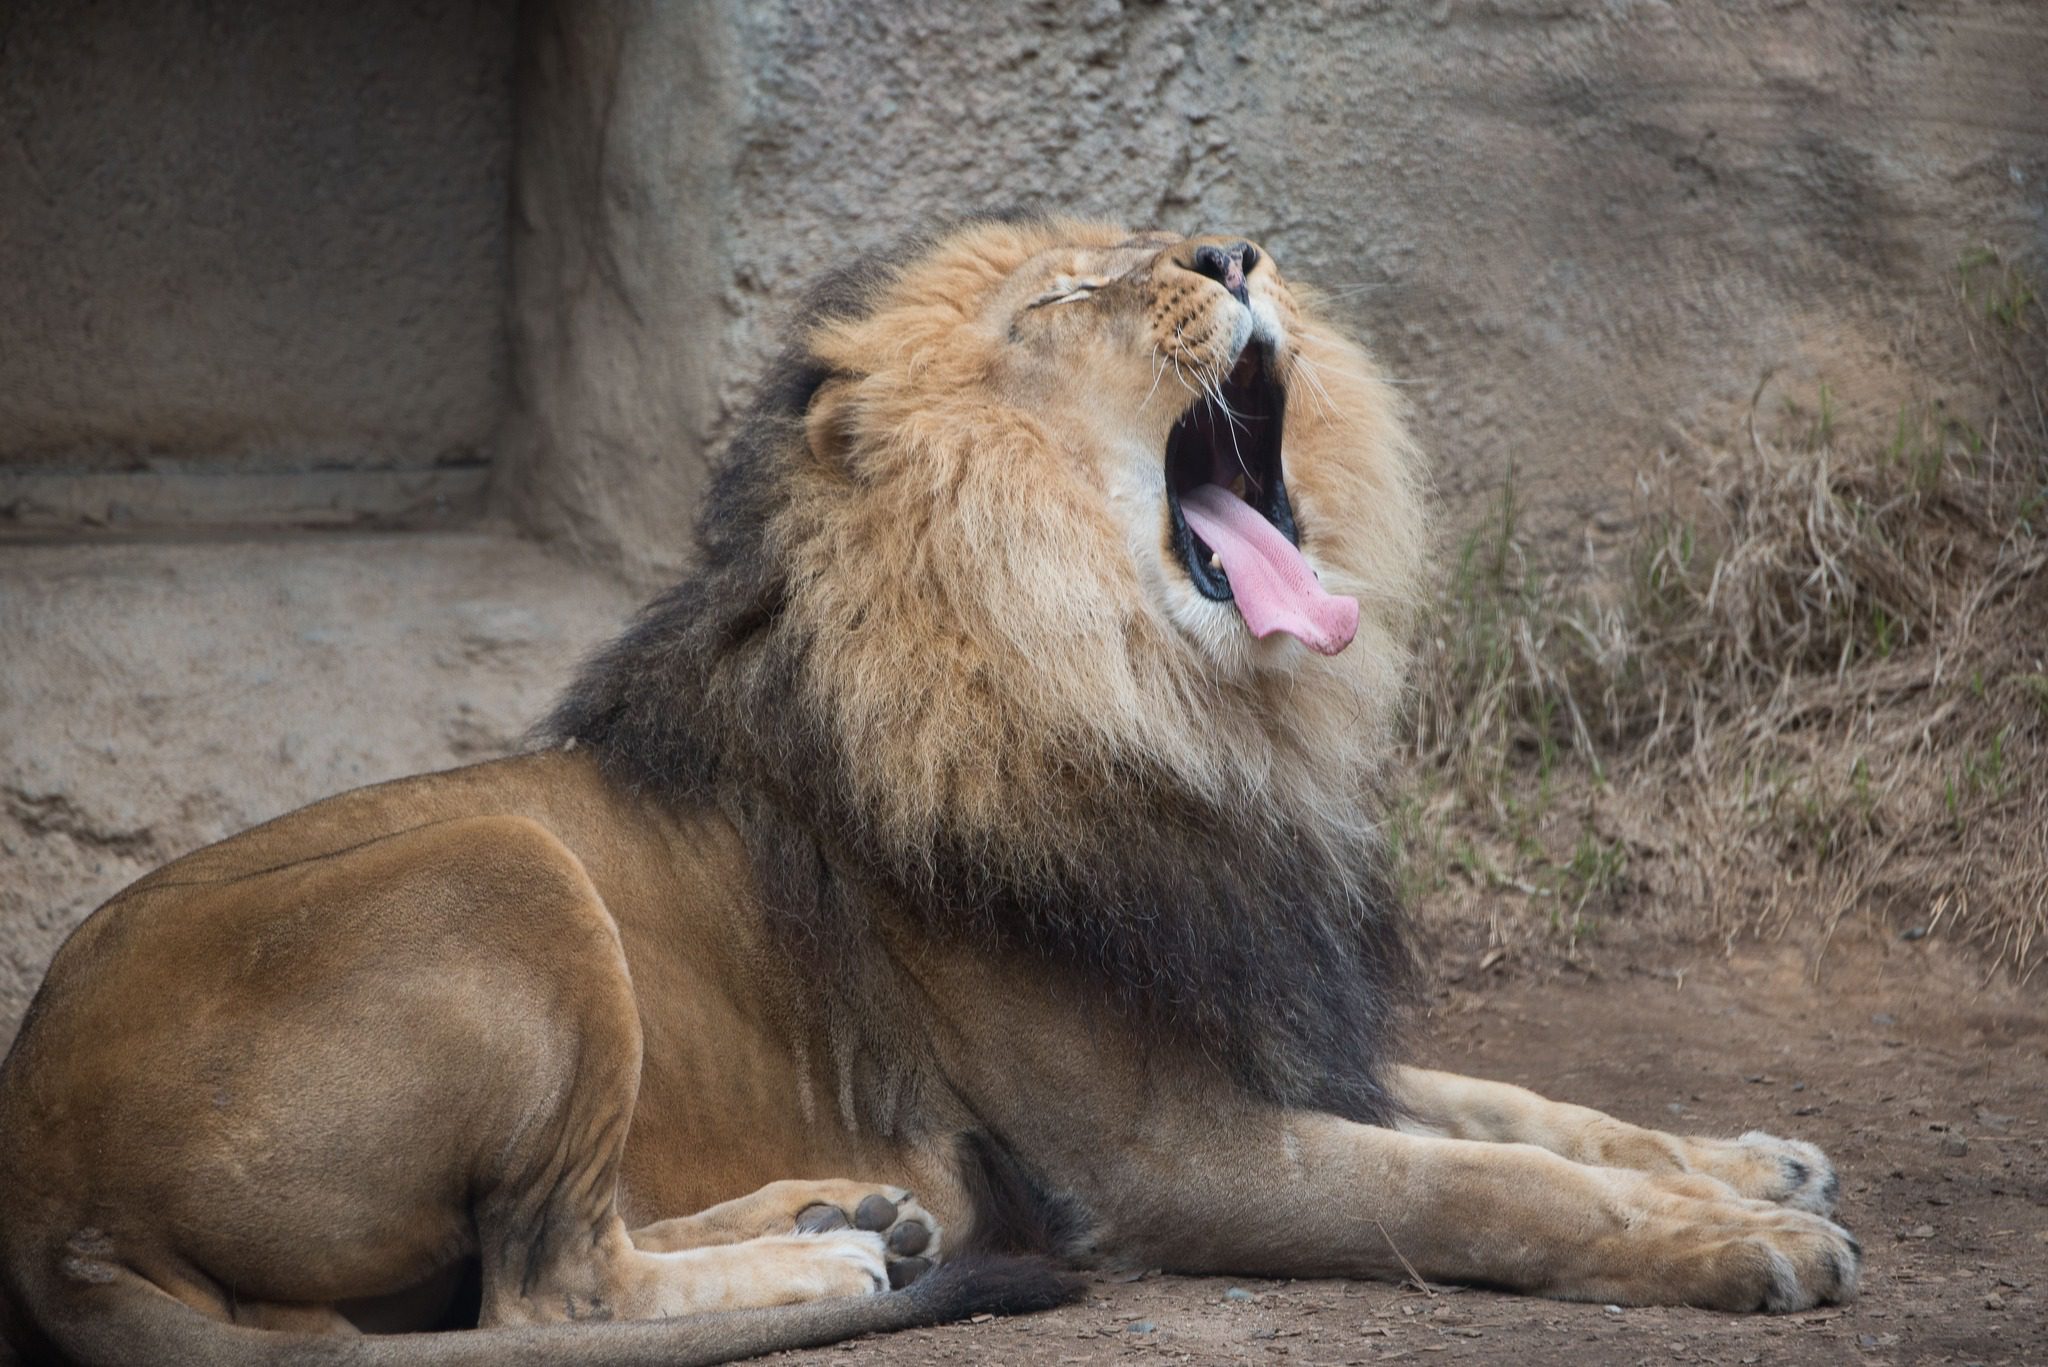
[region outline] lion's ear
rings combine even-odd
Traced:
[[[805,423],[807,445],[816,459],[836,468],[845,468],[853,441],[853,386],[848,380],[836,379],[826,383],[815,392],[807,409]]]

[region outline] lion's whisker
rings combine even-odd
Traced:
[[[1334,420],[1340,419],[1339,411],[1320,378],[1319,370],[1307,356],[1298,351],[1293,354],[1293,362],[1300,370],[1325,417]]]
[[[1149,406],[1158,388],[1167,368],[1171,363],[1169,359],[1161,355],[1154,366],[1154,379],[1152,385],[1140,407],[1141,411]]]

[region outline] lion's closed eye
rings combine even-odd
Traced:
[[[1053,289],[1035,300],[1026,307],[1032,309],[1046,306],[1073,302],[1087,298],[1095,291],[1103,287],[1108,281],[1092,280],[1088,281],[1061,281]]]

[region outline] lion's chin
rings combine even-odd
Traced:
[[[1197,593],[1212,602],[1234,604],[1247,630],[1257,639],[1284,632],[1325,656],[1342,652],[1356,635],[1359,611],[1357,600],[1327,593],[1299,547],[1299,532],[1287,494],[1282,456],[1286,393],[1275,376],[1271,351],[1261,343],[1248,347],[1226,380],[1194,403],[1169,433],[1164,462],[1171,549]]]

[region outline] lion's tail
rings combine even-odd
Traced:
[[[947,1261],[905,1289],[874,1296],[759,1310],[710,1313],[664,1320],[347,1338],[273,1332],[225,1324],[194,1310],[126,1271],[74,1303],[83,1313],[56,1316],[38,1325],[59,1360],[91,1367],[119,1367],[145,1361],[172,1367],[233,1367],[237,1364],[347,1364],[351,1367],[514,1367],[571,1364],[579,1367],[679,1367],[728,1362],[770,1352],[823,1345],[863,1334],[947,1322],[975,1315],[1028,1313],[1065,1303],[1079,1293],[1080,1282],[1043,1260],[972,1254]]]

